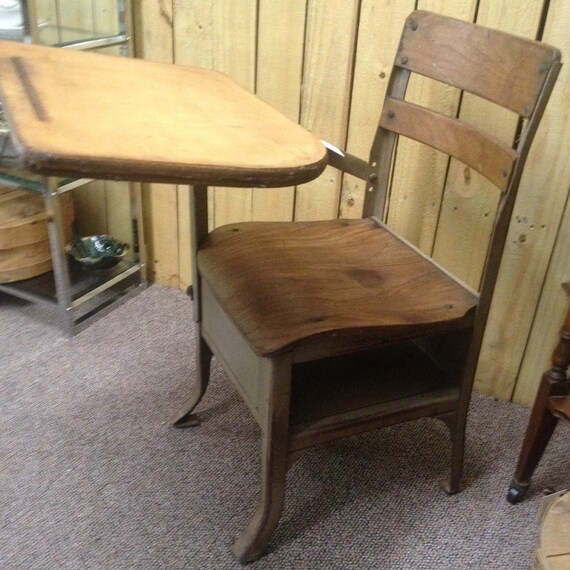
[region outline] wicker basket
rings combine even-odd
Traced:
[[[42,197],[25,190],[14,188],[0,187],[0,283],[6,283],[29,278],[48,272],[52,269],[52,264],[48,232],[47,215]],[[72,225],[74,218],[74,210],[71,195],[65,194],[61,196],[63,214],[63,228],[66,241],[70,240],[72,236]]]

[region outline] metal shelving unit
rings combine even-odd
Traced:
[[[60,198],[64,193],[74,190],[79,191],[93,180],[83,179],[61,179],[50,177],[39,177],[11,170],[9,160],[9,132],[0,117],[0,152],[4,157],[1,162],[5,169],[0,171],[0,180],[3,185],[12,186],[42,195],[45,205],[53,268],[51,272],[32,278],[9,283],[0,283],[0,291],[33,302],[49,306],[59,313],[65,331],[70,335],[77,333],[117,305],[140,292],[146,285],[146,263],[142,224],[141,192],[139,184],[129,184],[130,221],[132,232],[132,248],[127,260],[110,269],[99,271],[91,271],[83,269],[66,255]],[[117,0],[117,14],[120,24],[120,33],[90,37],[88,33],[78,34],[77,41],[51,44],[66,49],[94,49],[120,45],[122,55],[132,55],[130,27],[131,3],[127,0]],[[0,37],[13,40],[41,42],[42,33],[49,24],[38,22],[35,2],[21,0],[20,5],[22,25],[8,34],[0,21]]]

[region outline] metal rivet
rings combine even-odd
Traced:
[[[545,62],[541,64],[539,68],[539,73],[541,74],[545,74],[549,68],[550,66],[551,65],[547,62]]]
[[[403,56],[401,59],[401,63],[404,65],[408,63],[408,58],[407,56]]]
[[[502,172],[503,177],[506,177],[504,178],[508,177],[508,170],[507,172],[506,170]]]
[[[378,176],[376,173],[371,173],[370,175],[369,173],[368,180],[371,182],[375,182],[373,181],[377,180]]]
[[[414,31],[416,31],[418,28],[418,23],[414,20],[413,19],[410,23],[410,28]]]
[[[387,112],[389,118],[394,118],[395,116],[395,112],[393,110],[389,110],[388,113]]]
[[[528,115],[530,112],[530,107],[527,105],[526,104],[523,108],[523,115]]]
[[[451,304],[447,303],[449,304],[444,304],[444,308],[447,309],[451,309],[455,306],[452,304]]]

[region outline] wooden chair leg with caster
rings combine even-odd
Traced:
[[[570,306],[567,312],[565,321],[560,332],[560,339],[552,355],[552,366],[542,377],[518,460],[516,469],[507,494],[507,499],[512,505],[520,502],[524,497],[529,487],[531,478],[542,456],[559,420],[570,426],[570,380],[567,375],[567,371],[570,364]],[[570,281],[563,285],[570,297]]]

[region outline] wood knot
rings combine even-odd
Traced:
[[[304,322],[309,323],[317,323],[322,322],[324,321],[326,317],[322,316],[312,316],[314,317],[310,317]]]

